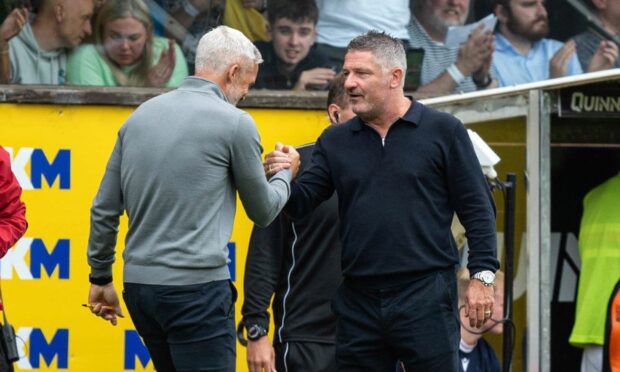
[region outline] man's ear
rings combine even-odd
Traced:
[[[390,85],[391,88],[396,88],[401,86],[402,78],[403,80],[404,73],[403,69],[399,68],[393,68],[391,72],[391,76]]]
[[[239,64],[236,63],[229,66],[226,75],[227,81],[232,82],[236,80],[241,72],[241,68]]]
[[[273,28],[272,30],[271,24],[268,23],[266,26],[266,30],[270,40],[273,40]]]
[[[332,124],[336,124],[340,123],[340,113],[341,109],[340,108],[337,104],[333,103],[331,103],[330,105],[329,103],[327,110],[329,119]]]

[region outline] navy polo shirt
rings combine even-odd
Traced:
[[[341,223],[342,257],[343,274],[347,279],[366,280],[370,286],[381,287],[404,283],[416,276],[429,271],[455,268],[458,263],[458,252],[450,230],[454,211],[466,229],[469,247],[469,268],[472,274],[482,270],[496,270],[499,265],[496,256],[495,208],[489,188],[483,175],[465,127],[459,120],[448,114],[439,112],[414,101],[406,113],[391,126],[383,143],[379,133],[356,117],[343,124],[329,127],[319,137],[312,158],[312,165],[292,184],[291,197],[284,211],[293,218],[301,218],[336,190],[339,196],[339,214]]]

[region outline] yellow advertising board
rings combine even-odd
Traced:
[[[0,273],[7,314],[19,337],[18,346],[22,357],[16,365],[18,371],[34,370],[89,372],[132,371],[153,371],[153,365],[129,318],[121,319],[116,328],[94,316],[83,306],[87,299],[89,269],[85,259],[89,227],[89,210],[120,127],[133,110],[133,107],[23,104],[0,104],[0,144],[11,153],[13,169],[24,189],[23,198],[26,203],[29,227],[25,235],[0,262]],[[257,123],[264,148],[268,151],[280,140],[289,144],[298,145],[313,142],[328,124],[326,114],[319,110],[283,110],[255,109],[249,111]],[[487,122],[471,126],[503,157],[498,170],[502,178],[509,171],[519,172],[524,169],[525,151],[525,130],[524,119],[500,123]],[[242,282],[248,243],[252,225],[239,203],[231,244],[231,272],[239,293],[235,318],[239,321],[243,295]],[[114,274],[117,291],[122,291],[122,252],[126,223],[123,218],[119,236]],[[524,194],[522,186],[518,193],[517,212],[517,256],[521,237],[524,232]],[[523,291],[514,296],[518,302],[515,311],[518,341],[525,322],[525,308]],[[245,349],[237,345],[237,366],[239,371],[247,371]],[[498,221],[502,221],[502,202],[496,194],[498,205]],[[516,265],[517,276],[525,268]],[[513,360],[520,365],[518,354]]]
[[[122,319],[115,328],[94,316],[82,305],[87,299],[89,267],[86,262],[86,249],[89,230],[89,210],[116,138],[117,131],[134,109],[122,107],[2,104],[0,108],[0,144],[11,153],[13,170],[24,190],[23,199],[27,206],[28,231],[0,262],[3,292],[9,321],[15,326],[21,358],[16,364],[17,370],[75,371],[83,372],[138,371],[153,371],[152,363],[129,318]],[[313,142],[328,123],[326,115],[318,111],[286,110],[250,110],[257,123],[265,149],[271,149],[280,138],[295,145]],[[252,225],[239,203],[231,244],[231,270],[242,300],[243,287],[239,279],[243,276],[246,252]],[[122,220],[114,274],[117,291],[122,291],[122,252],[126,223]],[[238,347],[238,364],[240,372],[246,370],[244,348]],[[239,321],[242,301],[237,301],[236,316]]]

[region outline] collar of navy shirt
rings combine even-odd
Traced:
[[[422,108],[424,107],[420,103],[412,99],[412,102],[409,108],[403,116],[399,118],[393,125],[401,121],[405,123],[410,124],[417,127],[421,120]],[[349,120],[353,121],[352,122],[350,127],[353,132],[357,132],[362,130],[364,126],[368,126],[362,119],[356,116]]]

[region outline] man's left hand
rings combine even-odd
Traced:
[[[480,281],[476,279],[471,279],[466,292],[465,305],[465,315],[469,318],[470,326],[473,328],[481,328],[483,324],[490,319],[493,313],[494,299],[494,286],[486,286]]]
[[[88,302],[91,306],[91,312],[96,315],[101,317],[105,320],[110,321],[114,327],[117,323],[117,316],[123,318],[124,315],[120,306],[119,299],[112,282],[105,285],[101,285],[91,284],[88,297]]]

